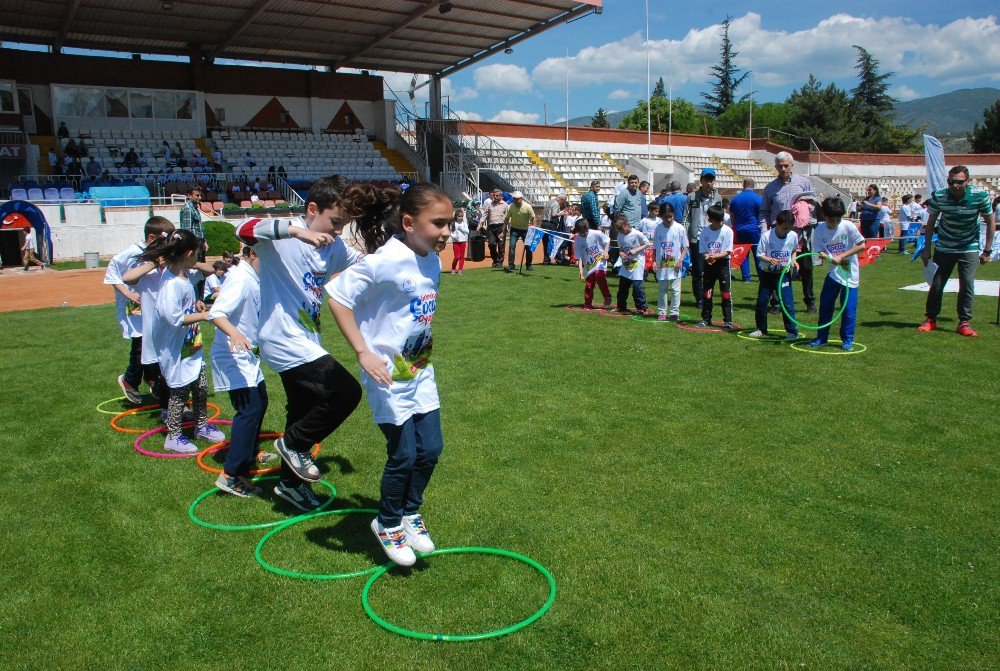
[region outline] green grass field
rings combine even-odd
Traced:
[[[552,570],[560,589],[553,608],[535,624],[503,639],[461,644],[412,642],[375,626],[360,607],[363,579],[307,583],[262,571],[252,553],[264,531],[223,533],[195,526],[187,518],[187,505],[215,479],[188,459],[158,460],[136,454],[132,437],[112,431],[94,406],[120,394],[114,380],[128,359],[110,305],[1,314],[0,448],[4,461],[0,658],[4,669],[709,669],[996,669],[998,645],[998,392],[1000,388],[1000,327],[993,326],[996,298],[976,298],[977,340],[954,335],[955,294],[946,294],[941,332],[918,335],[925,294],[896,289],[920,281],[918,265],[890,255],[863,271],[857,340],[869,349],[856,356],[819,356],[791,351],[787,346],[567,311],[560,306],[581,301],[582,286],[572,269],[541,268],[525,278],[481,269],[443,278],[435,327],[435,363],[443,407],[445,452],[428,492],[424,514],[439,546],[490,546],[527,554]],[[380,614],[400,626],[455,634],[495,629],[525,618],[543,602],[547,589],[541,577],[508,560],[460,555],[433,558],[408,575],[394,572],[376,582],[371,601]],[[303,572],[344,572],[384,562],[363,516],[331,516],[294,526],[265,547],[267,561]],[[385,445],[366,403],[324,444],[318,461],[338,491],[336,507],[375,505]],[[284,518],[291,511],[273,501],[210,497],[198,511],[206,520],[235,523]],[[284,398],[277,375],[268,374],[271,403],[264,429],[281,430]],[[734,287],[737,322],[751,326],[756,283]],[[356,373],[357,365],[327,314],[323,334],[330,351]],[[979,279],[1000,279],[1000,263],[981,268]],[[226,394],[211,399],[233,416]],[[153,427],[148,415],[127,425]]]

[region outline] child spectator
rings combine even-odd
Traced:
[[[780,274],[784,268],[790,265],[797,269],[798,235],[792,230],[796,219],[790,210],[782,210],[776,217],[775,226],[763,235],[758,244],[757,257],[760,264],[760,279],[755,314],[756,330],[748,335],[753,338],[762,338],[768,334],[768,305],[773,294],[780,291],[782,303],[789,314],[782,313],[788,341],[798,339],[798,331],[793,321],[795,314],[794,300],[791,275],[787,273],[779,288],[778,283]]]
[[[852,351],[853,347],[858,300],[859,266],[857,254],[865,249],[864,238],[853,223],[843,221],[844,207],[840,198],[831,197],[823,200],[822,209],[825,223],[817,226],[813,238],[813,246],[822,259],[829,260],[830,268],[824,282],[820,297],[819,320],[822,325],[832,320],[835,303],[839,296],[842,305],[847,304],[840,321],[841,350]],[[830,330],[828,326],[819,330],[816,339],[806,345],[810,347],[820,347],[827,344]]]
[[[580,279],[586,280],[584,296],[584,308],[592,311],[595,285],[599,288],[604,299],[603,309],[607,310],[611,308],[612,302],[611,295],[606,279],[608,253],[610,245],[610,239],[602,231],[590,229],[590,222],[584,217],[580,217],[577,221],[573,231],[577,236],[574,241],[575,255],[579,260]]]
[[[465,211],[463,208],[455,209],[453,221],[451,223],[452,234],[451,237],[453,244],[453,257],[450,274],[462,274],[464,269],[464,264],[469,236],[469,225],[465,218]]]
[[[655,253],[656,277],[658,285],[658,321],[678,321],[684,258],[689,248],[686,228],[675,220],[673,206],[665,201],[659,207],[659,223],[654,231],[653,246]]]
[[[212,265],[213,269],[213,273],[207,277],[204,283],[203,300],[206,305],[211,305],[216,300],[218,296],[226,275],[228,267],[224,261],[215,261]]]
[[[725,211],[720,202],[709,207],[706,213],[709,224],[701,231],[699,249],[704,261],[702,273],[702,319],[694,325],[701,328],[711,326],[713,304],[714,286],[718,281],[723,314],[723,329],[729,331],[733,330],[733,319],[731,289],[731,272],[729,259],[732,252],[734,235],[732,228],[724,226]]]

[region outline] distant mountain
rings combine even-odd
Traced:
[[[623,111],[607,112],[608,120],[611,128],[616,128],[618,124],[631,110]],[[592,115],[573,118],[569,120],[569,126],[583,126],[590,127],[592,123]],[[564,125],[565,122],[552,123],[552,125]]]
[[[987,88],[961,89],[944,94],[897,103],[898,122],[917,128],[928,123],[927,133],[936,136],[943,141],[947,138],[964,139],[967,133],[971,132],[973,125],[983,121],[983,110],[1000,98],[1000,89],[985,87]]]

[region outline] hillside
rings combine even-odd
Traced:
[[[984,109],[1000,98],[1000,89],[988,88],[962,89],[945,94],[898,103],[895,109],[899,115],[898,121],[916,128],[929,123],[927,132],[943,139],[950,136],[964,137],[972,128],[975,123],[982,123]]]

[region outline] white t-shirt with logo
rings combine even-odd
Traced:
[[[253,349],[257,351],[259,315],[261,300],[260,277],[249,262],[242,262],[228,272],[219,294],[209,313],[209,319],[224,317],[230,321],[250,343]],[[259,358],[255,351],[232,352],[230,348],[230,337],[217,327],[211,350],[211,362],[214,391],[224,391],[254,387],[264,380]]]
[[[646,217],[641,219],[637,227],[647,238],[652,239],[655,233],[656,228],[662,222],[658,217]]]
[[[609,246],[610,238],[601,231],[591,229],[586,236],[578,236],[574,242],[574,253],[577,258],[582,259],[586,277],[588,277],[595,272],[607,270],[607,261],[604,257],[605,249]]]
[[[798,248],[799,239],[796,231],[790,231],[784,239],[779,237],[776,228],[771,228],[760,238],[757,251],[758,257],[764,256],[775,259],[779,263],[762,268],[768,272],[779,272],[790,263],[792,256]]]
[[[212,298],[216,291],[220,289],[226,276],[221,278],[213,272],[212,274],[207,277],[204,284],[203,299],[207,300]]]
[[[661,223],[656,228],[653,239],[653,244],[656,256],[656,274],[657,280],[674,280],[682,277],[682,270],[674,270],[678,260],[683,258],[689,247],[686,228],[675,220],[669,224]]]
[[[288,227],[306,228],[304,219],[291,219],[250,219],[237,227],[237,237],[253,247],[260,260],[261,298],[259,339],[261,355],[271,368],[279,373],[315,360],[327,354],[321,345],[320,324],[323,305],[323,289],[330,276],[343,271],[363,256],[361,252],[347,246],[339,236],[333,243],[319,249],[299,240],[287,237]]]
[[[645,250],[628,255],[628,251],[644,245],[648,245],[649,239],[640,231],[634,228],[627,234],[618,232],[617,241],[620,251],[621,266],[619,270],[619,277],[634,280],[642,280],[645,273]]]
[[[156,268],[142,276],[135,286],[140,295],[141,323],[141,329],[144,336],[141,345],[141,364],[146,365],[157,363],[158,359],[152,338],[154,317],[155,317],[157,294],[161,283],[162,269]]]
[[[128,339],[142,336],[142,314],[141,303],[136,303],[128,299],[120,292],[115,289],[116,318],[122,330],[122,337]],[[146,248],[138,243],[132,245],[117,255],[109,262],[104,279],[104,284],[109,285],[124,284],[122,276],[129,270],[143,263],[136,259]]]
[[[702,254],[709,254],[718,255],[733,251],[733,242],[734,236],[732,228],[722,225],[718,230],[714,230],[710,224],[702,229],[700,238],[699,251]]]
[[[842,220],[835,229],[830,229],[826,223],[821,223],[815,228],[812,239],[813,248],[815,252],[827,252],[830,256],[838,255],[854,247],[864,243],[864,238],[853,223]],[[859,285],[859,263],[858,254],[849,257],[849,272],[846,286],[856,289]],[[829,264],[828,275],[832,276],[834,280],[843,285],[846,284],[841,276],[845,273],[845,269]]]
[[[431,327],[435,312],[441,268],[439,257],[434,252],[419,256],[395,236],[373,254],[368,255],[336,278],[325,290],[331,298],[354,311],[356,322],[368,348],[384,360],[393,380],[389,387],[379,385],[362,370],[361,377],[376,423],[400,425],[412,416],[432,411],[440,407],[433,366],[430,362],[433,342]]]
[[[163,270],[156,303],[152,329],[152,340],[163,377],[169,387],[173,390],[188,385],[198,379],[204,362],[200,326],[198,322],[188,325],[183,324],[184,315],[197,313],[195,294],[191,279],[201,273],[192,269],[187,276],[175,276],[168,268]]]

